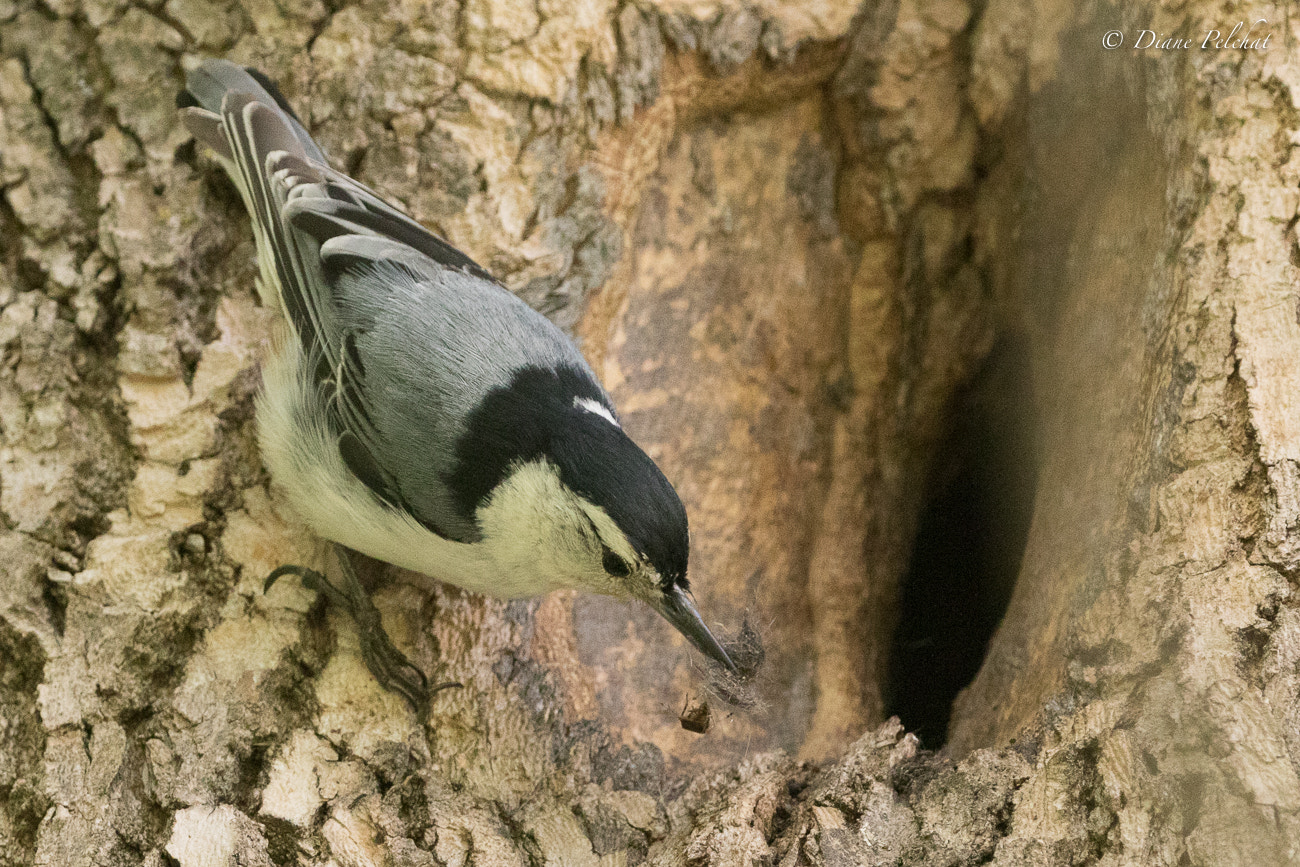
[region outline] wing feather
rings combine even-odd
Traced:
[[[205,61],[189,73],[184,121],[199,140],[212,147],[239,189],[252,218],[263,282],[291,325],[345,464],[376,497],[446,538],[466,542],[480,538],[473,504],[451,490],[468,417],[487,395],[508,385],[512,374],[527,367],[576,369],[598,386],[573,345],[470,258],[418,224],[366,186],[333,169],[270,81],[224,61]]]
[[[345,326],[339,317],[339,282],[346,270],[385,261],[404,268],[410,275],[426,278],[443,267],[482,271],[477,265],[353,182],[310,157],[282,112],[252,94],[226,93],[220,117],[230,163],[250,209],[259,244],[259,258],[276,287],[281,304],[302,348],[338,442],[341,456],[356,476],[381,500],[412,515],[417,520],[442,536],[468,542],[477,533],[472,517],[457,514],[451,496],[404,497],[401,475],[403,468],[381,458],[387,446],[376,427],[360,341],[365,337],[364,320],[355,317]],[[351,239],[371,245],[334,244],[329,255],[322,251],[323,244]],[[210,136],[212,119],[201,116],[196,120]],[[440,254],[442,264],[421,252],[421,248]],[[384,238],[384,231],[398,232],[402,240]]]

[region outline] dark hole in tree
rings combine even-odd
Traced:
[[[953,699],[973,678],[983,660],[989,641],[1004,615],[1019,570],[1031,520],[1038,465],[1035,438],[1034,400],[1027,343],[1019,338],[1004,338],[995,346],[975,378],[954,400],[947,441],[939,447],[931,480],[929,501],[921,515],[909,569],[900,586],[899,619],[892,643],[886,693],[887,713],[898,715],[907,729],[916,733],[927,747],[936,748],[945,743]]]

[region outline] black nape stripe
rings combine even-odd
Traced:
[[[530,367],[517,372],[510,384],[489,393],[468,419],[467,428],[457,446],[457,468],[449,482],[455,493],[460,511],[472,516],[516,464],[550,455],[552,438],[573,424],[571,406],[575,397],[605,401],[599,387],[583,372],[574,368],[550,369]]]
[[[471,517],[517,464],[543,458],[554,463],[564,484],[608,513],[641,556],[646,557],[667,583],[684,584],[689,558],[688,524],[685,510],[673,487],[652,460],[618,427],[601,416],[575,405],[575,399],[593,400],[612,411],[607,398],[589,374],[577,368],[548,369],[533,367],[519,371],[509,385],[490,392],[471,416],[457,447],[457,468],[448,482],[463,513]]]

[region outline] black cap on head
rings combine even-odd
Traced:
[[[675,490],[654,462],[618,427],[596,413],[573,406],[571,422],[552,440],[550,453],[559,468],[562,481],[572,489],[607,512],[637,552],[646,558],[659,574],[665,585],[686,586],[689,551],[688,521],[686,511]]]
[[[666,585],[686,586],[689,546],[687,515],[677,493],[655,464],[615,423],[577,403],[588,400],[612,412],[606,395],[590,374],[580,369],[531,367],[518,371],[508,386],[493,391],[472,414],[458,449],[458,469],[447,482],[457,495],[459,507],[469,519],[518,462],[545,458],[557,465],[562,483],[608,513],[637,552],[652,564]]]
[[[614,415],[607,398],[591,376],[573,368],[547,369],[534,367],[517,372],[509,386],[493,391],[472,416],[458,451],[459,467],[449,481],[464,510],[471,515],[518,462],[545,458],[554,463],[565,486],[607,512],[639,555],[651,564],[661,579],[660,593],[646,601],[703,653],[733,673],[737,667],[706,626],[688,592],[689,533],[686,510],[672,485],[645,452],[615,423],[586,403],[590,401]]]

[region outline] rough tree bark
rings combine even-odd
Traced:
[[[0,837],[0,865],[405,865],[1284,864],[1300,859],[1300,295],[1299,24],[1280,2],[1233,10],[1201,0],[1155,8],[1046,0],[890,0],[858,6],[839,0],[336,0],[0,0]],[[607,600],[564,596],[512,604],[392,580],[376,597],[394,640],[427,670],[466,685],[440,694],[425,721],[376,686],[358,658],[354,627],[290,580],[263,594],[261,579],[280,562],[318,563],[322,551],[283,507],[257,459],[251,410],[269,318],[253,298],[253,244],[235,192],[177,124],[173,103],[186,58],[206,53],[253,63],[277,78],[336,161],[445,234],[580,339],[638,435],[677,483],[692,513],[694,578],[703,610],[734,630],[747,619],[766,647],[755,707],[735,710],[713,696],[714,728],[695,736],[677,724],[682,701],[711,687],[654,614]],[[946,748],[930,754],[885,715],[884,678],[898,589],[956,397],[998,338],[1009,334],[1030,354],[1042,457],[1029,540],[1010,607],[976,679],[957,701]],[[1206,32],[1260,19],[1258,48],[1200,47]],[[1193,39],[1192,49],[1132,49],[1140,29]]]

